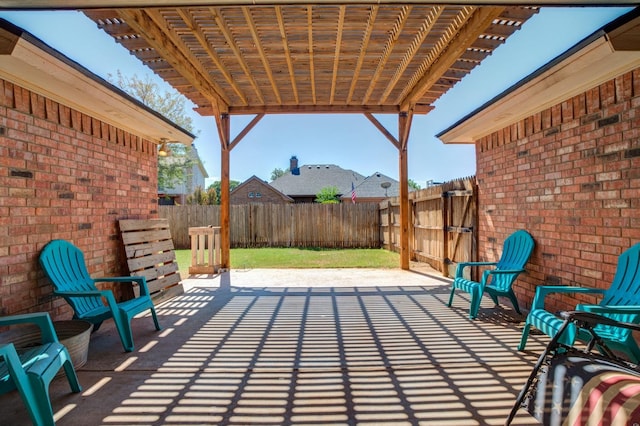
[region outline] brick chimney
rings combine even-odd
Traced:
[[[299,175],[300,173],[298,165],[298,160],[296,156],[292,156],[290,159],[290,168],[289,168],[292,175]]]

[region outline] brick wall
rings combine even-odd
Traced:
[[[499,256],[504,238],[518,228],[527,229],[535,238],[536,248],[527,268],[528,273],[520,277],[515,287],[516,294],[525,307],[530,307],[536,286],[543,283],[607,288],[614,277],[618,254],[640,240],[640,70],[635,70],[527,118],[482,139],[476,143],[479,196],[479,244],[481,260],[494,260]],[[572,296],[556,296],[550,307],[552,311],[574,307],[577,300]],[[591,303],[595,301],[590,295],[577,299]]]
[[[93,277],[128,274],[116,221],[125,218],[148,218],[157,216],[157,161],[154,144],[8,82],[0,79],[0,315],[39,311],[48,311],[54,319],[69,319],[73,313],[62,299],[51,296],[52,288],[38,264],[38,255],[43,246],[52,239],[67,239],[84,251],[89,271]]]
[[[267,184],[255,178],[252,178],[236,188],[230,193],[230,204],[235,205],[254,203],[273,203],[284,204],[288,203],[281,194],[272,188]],[[248,196],[252,193],[253,197]],[[260,194],[259,198],[256,194]]]

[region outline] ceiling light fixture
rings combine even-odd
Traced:
[[[158,155],[162,157],[164,157],[168,156],[170,152],[167,146],[167,140],[166,138],[162,138],[161,141],[161,143],[158,150]]]

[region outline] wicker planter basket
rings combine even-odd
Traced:
[[[71,357],[73,365],[76,369],[82,367],[87,361],[88,351],[90,336],[93,325],[87,321],[77,320],[69,320],[65,321],[55,321],[53,322],[56,333],[60,342],[65,345]],[[17,349],[26,348],[40,344],[40,332],[39,328],[33,325],[25,325],[16,327],[6,332],[0,333],[0,344],[5,343],[13,343]]]

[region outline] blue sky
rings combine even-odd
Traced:
[[[585,7],[555,8],[542,9],[469,75],[436,102],[434,111],[426,115],[414,116],[408,148],[409,152],[408,176],[424,188],[428,180],[445,181],[475,174],[475,151],[473,145],[443,145],[435,135],[593,32],[630,9],[612,7],[590,8]],[[241,182],[254,175],[267,181],[275,168],[287,169],[291,155],[297,155],[300,164],[334,164],[367,176],[377,171],[398,180],[398,151],[363,115],[267,115],[231,152],[230,177]],[[51,46],[103,78],[120,70],[126,74],[155,75],[81,13],[72,11],[46,12],[0,12],[1,17],[25,29]],[[192,113],[195,128],[200,132],[195,144],[210,177],[207,183],[220,178],[219,142],[214,119]],[[234,117],[230,118],[232,138],[254,117]],[[393,134],[397,134],[397,115],[376,116]],[[169,87],[157,79],[163,88]]]

